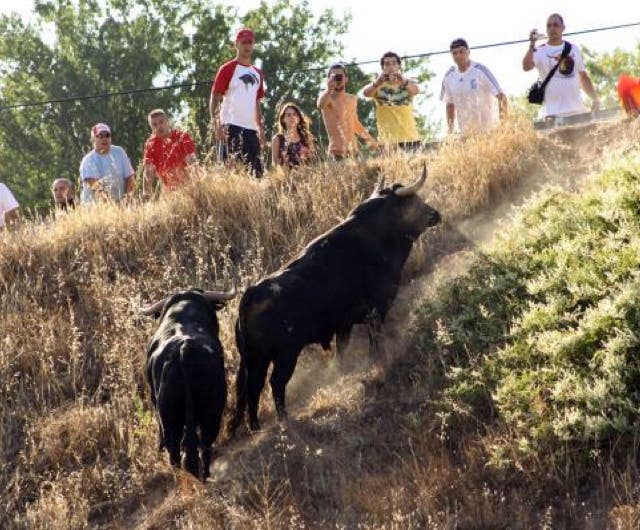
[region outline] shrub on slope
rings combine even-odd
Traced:
[[[482,423],[495,414],[508,435],[494,447],[493,457],[539,455],[540,448],[566,441],[591,444],[636,430],[640,398],[640,155],[637,151],[592,181],[584,192],[573,194],[557,189],[547,189],[518,211],[513,226],[476,259],[467,274],[441,286],[437,297],[422,304],[419,310],[420,345],[424,355],[438,355],[446,369],[447,381],[442,402],[451,419],[469,414]]]

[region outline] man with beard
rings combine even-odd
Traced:
[[[94,148],[83,159],[80,166],[80,173],[82,185],[82,194],[81,199],[82,203],[92,203],[98,200],[112,200],[118,202],[126,195],[131,194],[135,188],[135,173],[128,156],[123,148],[112,144],[111,130],[106,123],[98,123],[91,128],[91,136]]]

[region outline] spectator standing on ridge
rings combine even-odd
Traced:
[[[341,160],[358,152],[358,144],[356,135],[368,142],[371,147],[375,149],[379,148],[378,142],[364,127],[359,120],[357,114],[357,95],[345,93],[348,80],[345,67],[342,63],[335,63],[328,70],[327,88],[318,98],[317,105],[321,112],[329,140],[328,151],[333,160]]]
[[[222,160],[241,159],[254,176],[260,178],[263,174],[263,167],[261,159],[261,146],[264,142],[264,127],[260,107],[260,101],[264,96],[264,84],[262,72],[251,63],[255,44],[255,36],[252,30],[244,28],[237,33],[235,46],[237,51],[236,58],[222,65],[217,72],[212,89],[209,106],[212,125],[215,135],[216,141],[222,144]]]
[[[420,145],[420,137],[413,112],[412,98],[420,92],[418,84],[409,79],[402,76],[401,69],[401,59],[399,55],[393,52],[387,52],[382,57],[380,61],[382,72],[373,83],[366,86],[363,91],[364,96],[372,98],[375,102],[378,137],[381,143],[406,149],[417,149]]]
[[[446,104],[446,113],[448,132],[453,133],[457,121],[459,131],[464,134],[476,132],[486,132],[496,123],[496,114],[494,110],[493,100],[497,97],[499,108],[499,114],[501,118],[506,114],[507,104],[507,99],[496,79],[487,67],[470,59],[470,49],[465,39],[457,38],[451,42],[450,47],[451,54],[455,65],[448,70],[444,77],[440,97]]]
[[[80,173],[82,185],[81,203],[93,203],[97,199],[119,201],[127,194],[131,194],[135,188],[135,173],[126,152],[122,147],[111,144],[111,132],[109,126],[104,123],[98,123],[91,128],[91,136],[94,149],[85,155],[80,166]]]
[[[13,194],[4,183],[0,183],[0,232],[4,230],[5,228],[10,229],[17,227],[19,224],[19,205]]]
[[[74,197],[75,193],[75,187],[72,181],[66,178],[57,178],[52,185],[52,194],[55,208],[62,210],[72,209],[75,208],[75,201]]]
[[[579,46],[570,42],[571,48],[567,56],[563,59],[545,88],[542,112],[545,118],[570,116],[586,112],[580,92],[581,87],[592,100],[592,111],[596,112],[599,108],[599,101],[590,78],[587,74]],[[522,61],[523,71],[529,71],[537,67],[540,80],[544,80],[560,59],[565,43],[563,36],[565,25],[561,15],[554,13],[547,18],[547,43],[540,46],[536,49],[535,44],[537,36],[537,30],[530,31],[530,45]]]
[[[154,187],[157,179],[161,181],[163,190],[175,190],[184,184],[189,177],[190,169],[197,164],[196,147],[192,138],[188,133],[172,127],[164,110],[156,109],[149,112],[148,119],[152,134],[145,143],[143,159],[144,163],[143,197],[148,197],[153,194]]]
[[[296,104],[290,102],[284,104],[278,116],[278,133],[272,137],[272,160],[273,166],[284,166],[290,169],[308,163],[314,155],[314,139],[309,129],[309,123],[308,119]]]
[[[618,79],[617,86],[617,91],[622,108],[624,109],[628,116],[636,117],[640,115],[640,79],[632,77],[626,74],[621,74]]]

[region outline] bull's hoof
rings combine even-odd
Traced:
[[[261,426],[258,420],[257,419],[255,420],[250,420],[250,425],[249,425],[251,433],[252,432],[257,432],[261,430]]]
[[[234,438],[236,434],[237,430],[240,425],[241,422],[231,421],[228,425],[229,438]]]
[[[277,410],[277,414],[278,420],[281,423],[285,423],[285,425],[288,421],[288,414],[285,408]]]

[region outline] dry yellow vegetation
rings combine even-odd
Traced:
[[[411,182],[425,160],[431,171],[422,196],[442,213],[445,225],[425,235],[415,247],[406,272],[413,278],[444,254],[445,239],[458,222],[492,205],[526,178],[549,173],[554,162],[576,156],[559,143],[539,137],[529,126],[514,120],[486,136],[445,143],[437,152],[411,157],[397,153],[363,163],[319,164],[288,175],[276,172],[261,182],[217,167],[205,168],[205,176],[180,192],[163,196],[156,202],[83,208],[42,222],[25,224],[17,234],[0,234],[0,505],[0,527],[32,528],[139,527],[148,528],[328,528],[414,528],[466,522],[466,527],[500,527],[511,512],[487,482],[481,463],[464,471],[459,462],[473,462],[474,445],[463,440],[451,445],[438,438],[437,418],[422,422],[429,405],[415,407],[427,398],[412,386],[413,369],[407,361],[411,338],[403,325],[391,326],[386,359],[370,366],[355,352],[343,367],[313,351],[294,376],[291,399],[293,418],[288,429],[280,430],[267,411],[264,432],[250,438],[245,432],[230,443],[223,433],[212,480],[204,486],[168,467],[166,455],[156,452],[156,429],[143,376],[146,343],[154,328],[154,322],[137,314],[138,307],[181,288],[226,288],[235,281],[241,289],[282,265],[310,240],[339,221],[373,189],[380,168],[389,182]],[[230,383],[238,361],[232,333],[237,301],[221,313],[221,333]],[[405,313],[411,308],[411,300],[401,296]],[[476,503],[451,500],[455,498],[477,499]]]

